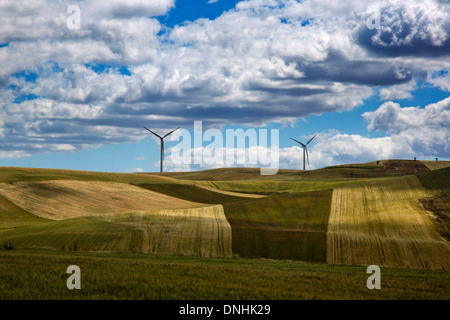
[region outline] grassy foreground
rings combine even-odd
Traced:
[[[450,273],[445,271],[389,268],[381,268],[381,290],[369,290],[366,285],[368,275],[364,266],[333,266],[322,264],[256,259],[221,259],[201,258],[167,255],[141,254],[120,254],[65,252],[21,251],[8,251],[0,250],[0,299],[159,299],[205,299],[209,300],[220,299],[228,300],[261,299],[267,300],[274,299],[291,300],[316,299],[450,299]],[[77,264],[81,270],[81,290],[68,290],[65,283],[70,275],[66,273],[67,266]]]

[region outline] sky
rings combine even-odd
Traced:
[[[316,136],[309,145],[309,169],[341,164],[387,159],[450,160],[450,0],[397,1],[251,0],[242,1],[210,0],[113,0],[109,1],[91,0],[2,0],[0,6],[0,166],[36,167],[119,172],[159,172],[159,140],[142,127],[147,127],[162,135],[180,126],[166,141],[165,171],[200,170],[226,165],[201,163],[181,164],[170,158],[185,132],[193,134],[194,121],[202,121],[203,130],[220,130],[225,135],[227,129],[279,131],[279,168],[302,169],[302,148],[289,138],[305,142]],[[208,146],[209,142],[204,142],[185,151],[194,154]],[[246,152],[254,152],[253,146],[248,142]]]

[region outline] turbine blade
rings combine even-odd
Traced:
[[[303,146],[301,147],[306,147],[306,145],[302,143],[295,139],[291,138],[289,138],[300,144],[301,145]]]
[[[164,134],[163,139],[168,136],[175,131],[181,127],[179,127],[171,131],[165,135]]]
[[[143,127],[147,130],[161,139],[163,138],[161,136],[157,134],[153,131],[145,127]]]
[[[307,156],[308,165],[309,167],[309,153],[307,148],[305,147],[306,152]]]
[[[317,134],[316,134],[305,144],[307,145],[315,138]]]

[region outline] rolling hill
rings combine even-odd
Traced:
[[[333,191],[331,210],[327,235],[327,263],[334,264],[354,264],[398,266],[400,267],[450,269],[450,245],[439,236],[429,218],[419,207],[417,200],[432,195],[421,184],[417,176],[406,176],[398,178],[391,178],[361,185],[339,188]]]
[[[27,182],[23,181],[6,184],[0,184],[0,195],[29,212],[40,217],[57,220],[85,216],[93,216],[98,214],[115,212],[117,213],[137,210],[156,209],[173,209],[203,206],[203,204],[172,197],[124,183],[93,181],[61,180],[53,181],[39,181]]]
[[[259,169],[241,168],[214,169],[200,172],[127,174],[22,168],[0,168],[0,242],[13,243],[16,249],[32,249],[182,254],[204,257],[228,257],[232,256],[309,261],[332,264],[375,264],[409,268],[450,269],[450,244],[445,239],[449,229],[448,196],[450,188],[450,162],[435,162],[396,160],[382,160],[366,163],[335,166],[309,171],[282,170],[275,176],[259,176]]]
[[[56,170],[30,169],[15,169],[1,168],[0,173],[0,207],[0,241],[13,243],[16,248],[87,251],[151,252],[220,257],[231,256],[231,230],[223,212],[222,206],[215,206],[182,199],[136,186],[129,183],[166,183],[177,187],[170,178],[145,176],[133,174],[128,175]],[[214,193],[223,198],[232,196],[221,193]]]

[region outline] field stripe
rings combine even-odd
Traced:
[[[436,170],[445,168],[450,167],[450,161],[419,161],[422,163],[431,170]]]
[[[214,205],[195,208],[165,210],[155,210],[122,214],[114,214],[102,216],[105,219],[117,223],[137,228],[142,232],[142,238],[141,251],[145,253],[168,253],[175,254],[192,255],[204,257],[230,257],[232,254],[232,244],[231,227],[225,216],[222,205]]]
[[[203,204],[193,202],[173,197],[124,183],[89,181],[55,180],[57,181],[19,182],[11,184],[0,184],[0,194],[18,206],[37,216],[57,220],[108,213],[121,212],[128,212],[132,210],[164,209],[197,207]]]
[[[444,269],[450,269],[450,245],[439,236],[426,214],[420,210],[416,200],[432,194],[425,190],[415,175],[397,178],[392,178],[362,185],[339,188],[333,191],[331,208],[327,236],[327,263],[336,264],[374,264],[404,267]]]
[[[409,239],[378,237],[371,237],[329,233],[327,236],[327,249],[332,248],[334,250],[327,250],[327,263],[331,264],[360,265],[373,265],[415,268],[444,269],[449,270],[450,266],[449,260],[450,252],[448,244],[441,241]]]

